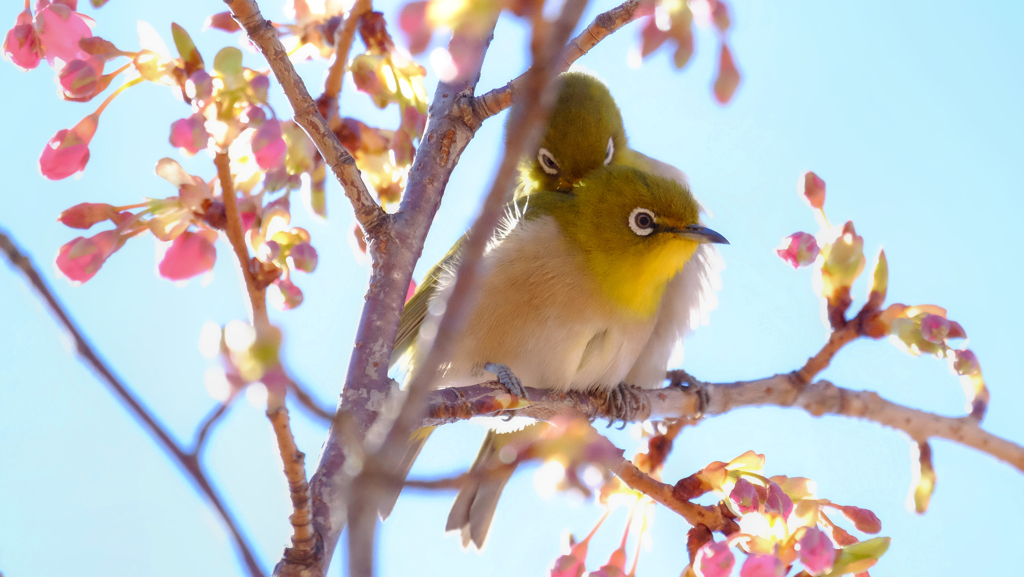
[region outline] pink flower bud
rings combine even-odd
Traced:
[[[952,363],[953,370],[959,375],[963,375],[967,376],[976,374],[980,372],[980,364],[975,354],[969,349],[955,351],[955,357]]]
[[[949,321],[941,316],[932,314],[927,314],[921,321],[921,333],[924,339],[932,343],[939,344],[943,343],[949,332],[950,326]]]
[[[269,240],[262,244],[257,252],[259,260],[269,263],[280,257],[281,251],[281,244],[273,240]]]
[[[808,265],[814,262],[820,251],[814,236],[810,234],[802,232],[798,232],[783,239],[782,244],[776,250],[777,255],[795,268]]]
[[[112,205],[99,203],[81,203],[63,211],[59,217],[58,221],[69,227],[79,229],[87,229],[97,223],[114,217],[117,214]]]
[[[243,110],[239,117],[239,120],[253,128],[260,126],[266,119],[266,114],[261,107],[252,105],[250,105]]]
[[[204,30],[208,28],[212,28],[231,33],[238,31],[241,29],[240,25],[232,18],[230,12],[222,12],[209,16],[207,19],[204,26]]]
[[[693,563],[693,570],[698,577],[729,577],[735,562],[735,557],[726,541],[710,541],[699,549]]]
[[[213,269],[216,259],[216,250],[213,243],[217,237],[216,233],[209,231],[201,231],[197,232],[185,231],[175,238],[171,242],[158,266],[159,275],[173,281],[184,280]]]
[[[67,5],[53,3],[36,13],[35,24],[41,43],[45,49],[45,57],[49,64],[56,69],[62,67],[61,63],[55,64],[56,59],[66,64],[76,59],[86,60],[90,57],[79,45],[80,39],[93,37],[90,28],[81,17]]]
[[[740,577],[781,577],[784,573],[784,568],[781,562],[773,555],[767,555],[753,554],[748,556],[740,570]]]
[[[758,510],[760,502],[757,492],[753,484],[741,477],[736,483],[729,496],[736,505],[737,509],[743,514],[753,512]]]
[[[288,279],[279,278],[268,287],[267,296],[273,306],[281,310],[289,310],[295,308],[301,304],[303,300],[303,295],[301,290]]]
[[[3,47],[5,58],[24,71],[30,70],[37,67],[44,53],[43,47],[32,23],[32,16],[28,9],[18,14],[15,25],[6,35]]]
[[[853,506],[843,506],[839,509],[847,518],[854,522],[856,528],[860,531],[869,534],[876,534],[881,531],[881,522],[877,516],[870,510]]]
[[[822,531],[816,527],[809,527],[800,540],[798,546],[800,559],[808,573],[814,576],[827,572],[833,565],[836,555],[836,550],[830,538]]]
[[[281,124],[277,119],[265,121],[255,132],[252,139],[252,149],[257,163],[261,169],[267,170],[281,164],[284,160],[287,147],[282,137]]]
[[[585,571],[585,566],[584,561],[571,554],[559,556],[554,562],[550,570],[550,577],[581,577]]]
[[[824,181],[813,172],[809,171],[805,173],[803,178],[802,195],[811,207],[818,209],[822,208],[825,201],[825,196],[826,186]]]
[[[789,496],[785,493],[777,483],[772,482],[769,484],[767,497],[765,501],[765,507],[766,513],[774,513],[780,515],[784,518],[788,518],[792,511],[794,506],[792,501]]]
[[[188,97],[201,109],[207,105],[211,99],[213,94],[213,78],[204,70],[201,69],[194,72],[187,80],[185,90]]]
[[[254,101],[260,103],[266,103],[267,101],[270,82],[268,77],[264,75],[256,75],[249,83],[252,95]]]
[[[313,272],[316,268],[318,259],[317,252],[308,242],[301,242],[290,249],[288,257],[288,264],[290,268],[309,273]]]
[[[56,79],[65,99],[90,99],[106,87],[100,83],[102,74],[103,62],[95,57],[88,60],[75,59],[70,62],[59,71]]]
[[[193,156],[199,151],[207,147],[210,136],[205,127],[205,117],[201,114],[195,114],[187,118],[175,121],[171,126],[170,143],[187,156]]]
[[[78,237],[62,246],[59,250],[55,262],[58,269],[68,280],[77,285],[88,281],[95,275],[110,255],[118,249],[119,233],[115,230],[108,230],[89,238]]]
[[[721,47],[719,62],[719,69],[714,84],[714,93],[717,101],[721,104],[727,104],[732,97],[740,81],[740,75],[734,64],[729,47],[723,43]]]
[[[48,142],[41,155],[39,162],[40,172],[49,179],[56,180],[66,178],[84,169],[89,159],[90,154],[88,145],[95,133],[97,117],[91,114],[73,128],[61,130]]]
[[[407,38],[409,52],[414,55],[422,53],[429,45],[432,35],[432,27],[426,16],[428,1],[418,1],[406,4],[401,10],[399,16],[399,27]]]

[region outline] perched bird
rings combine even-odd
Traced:
[[[526,155],[520,163],[520,177],[514,198],[525,199],[528,210],[534,193],[573,193],[582,178],[605,165],[625,165],[672,179],[686,187],[686,176],[677,169],[629,149],[619,110],[606,86],[590,74],[571,72],[562,75],[558,99],[551,113],[548,126],[535,154]],[[686,332],[698,326],[714,306],[720,265],[717,253],[710,244],[700,244],[682,272],[673,277],[656,308],[657,320],[649,336],[630,338],[630,345],[639,352],[621,382],[646,388],[656,387],[663,381],[670,356]],[[483,545],[502,488],[514,470],[504,466],[499,472],[468,483],[460,491],[448,520],[448,530],[461,530],[463,544],[474,543],[478,548]],[[437,282],[453,268],[460,242],[429,273],[403,314],[392,362],[411,356],[421,324],[427,315],[429,305],[443,283]],[[495,468],[498,450],[507,444],[535,434],[539,426],[515,433],[489,432],[472,470]],[[431,431],[425,428],[414,435],[401,472],[406,474]],[[526,386],[532,386],[528,366],[522,376],[515,368],[507,374],[497,372],[499,380],[519,377]],[[381,516],[386,518],[399,495],[395,492],[381,504]],[[453,380],[452,384],[472,384],[481,380],[482,371],[468,378]],[[496,372],[503,370],[503,361],[481,360]],[[537,371],[544,372],[548,368],[537,365]]]

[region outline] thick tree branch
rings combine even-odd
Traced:
[[[597,16],[593,22],[564,48],[561,55],[561,61],[556,69],[556,74],[568,70],[572,64],[587,53],[602,40],[633,20],[637,15],[641,0],[628,0],[619,6]],[[480,123],[510,106],[514,96],[524,89],[528,71],[503,86],[490,91],[465,103],[474,121]]]
[[[231,535],[234,544],[249,574],[254,577],[261,577],[265,575],[255,557],[251,547],[241,532],[234,518],[224,505],[218,493],[210,483],[197,458],[183,450],[165,428],[120,380],[99,356],[72,320],[28,257],[24,255],[7,235],[0,231],[0,248],[9,262],[23,273],[36,292],[72,338],[78,355],[100,378],[120,401],[126,405],[129,411],[158,442],[165,451],[170,454],[214,508]]]
[[[369,237],[376,237],[384,233],[387,227],[388,217],[366,188],[353,158],[344,148],[325,120],[296,71],[279,39],[277,30],[261,16],[256,0],[225,0],[232,16],[245,30],[250,40],[260,49],[281,85],[293,108],[296,122],[301,125],[314,143],[342,186],[354,209],[357,221]]]

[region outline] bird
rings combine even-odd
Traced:
[[[519,179],[512,198],[519,202],[541,192],[571,194],[586,175],[604,166],[624,165],[673,180],[687,188],[687,179],[682,171],[629,148],[619,108],[605,85],[593,75],[581,71],[561,74],[558,97],[550,115],[547,128],[534,154],[526,154],[519,164]],[[663,380],[670,357],[683,336],[706,320],[708,312],[716,306],[715,291],[719,288],[718,275],[721,260],[711,244],[700,244],[687,267],[670,281],[658,311],[658,321],[624,382],[646,388],[657,387]],[[515,468],[505,466],[495,473],[469,482],[460,490],[448,520],[447,530],[461,530],[463,545],[483,546],[501,491]],[[442,277],[454,269],[461,240],[428,274],[403,313],[392,360],[410,359],[421,323],[427,317],[428,307]],[[514,433],[489,432],[471,471],[494,468],[500,447],[537,434],[538,426]],[[414,435],[400,471],[407,473],[432,429],[422,429]],[[382,502],[380,510],[383,519],[389,514],[399,496],[396,491]],[[495,370],[502,370],[501,364],[488,361]],[[509,375],[497,375],[514,379],[517,371],[509,371]],[[479,375],[460,384],[480,381]],[[513,211],[518,208],[515,201],[508,206]]]

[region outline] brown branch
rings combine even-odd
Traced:
[[[352,156],[343,147],[320,112],[290,60],[279,38],[276,28],[264,19],[255,0],[225,0],[232,16],[246,31],[249,38],[262,52],[289,100],[294,111],[296,122],[303,127],[342,186],[354,209],[357,221],[369,237],[376,238],[383,234],[388,227],[389,218],[369,193]]]
[[[324,408],[319,404],[305,388],[289,376],[287,386],[301,406],[314,416],[331,424],[334,417],[334,412]]]
[[[371,0],[357,0],[350,10],[346,15],[342,23],[336,30],[334,41],[335,52],[329,66],[323,93],[317,101],[322,103],[326,100],[332,102],[332,113],[337,111],[337,100],[342,88],[344,76],[347,69],[348,56],[351,50],[358,24],[361,16],[373,9]]]
[[[918,442],[933,438],[943,438],[988,454],[1024,473],[1024,447],[985,431],[972,417],[945,417],[893,403],[870,391],[856,391],[838,387],[827,381],[819,381],[803,386],[790,374],[781,374],[757,380],[728,383],[704,383],[690,377],[690,388],[672,387],[643,391],[649,410],[637,414],[633,419],[638,422],[651,418],[691,418],[720,415],[739,408],[769,406],[801,408],[813,416],[833,415],[851,417],[873,422],[904,432]],[[478,416],[501,416],[510,412],[497,407],[491,397],[496,391],[496,383],[485,383],[457,389],[443,389],[431,392],[427,402],[428,412],[420,424],[424,426],[439,425]],[[578,412],[590,418],[600,417],[601,400],[582,392],[559,393],[527,388],[530,406],[515,410],[515,414],[545,420],[556,414]]]
[[[808,360],[803,367],[796,371],[793,375],[798,382],[806,384],[811,382],[815,376],[828,367],[831,361],[841,348],[859,337],[858,324],[851,322],[841,328],[832,332],[826,345],[815,355]]]
[[[289,489],[294,511],[290,518],[293,529],[292,547],[285,549],[284,558],[293,564],[311,566],[315,561],[317,540],[312,528],[312,513],[309,495],[309,487],[306,480],[304,461],[304,454],[297,447],[289,423],[289,415],[286,407],[281,406],[273,410],[268,410],[267,415],[273,426],[284,467],[284,473],[289,485]]]
[[[574,62],[586,54],[602,40],[633,20],[640,5],[640,0],[628,0],[619,6],[597,16],[593,22],[567,45],[562,52],[560,65],[556,69],[556,74],[568,70]],[[490,91],[465,103],[472,117],[478,124],[510,107],[514,96],[520,93],[525,87],[529,70],[504,86]]]
[[[739,530],[736,523],[724,515],[718,507],[702,506],[675,496],[673,486],[661,482],[651,477],[639,469],[628,460],[622,459],[613,472],[621,480],[629,487],[650,497],[654,500],[679,514],[693,526],[703,524],[711,530],[721,532],[727,535]]]
[[[0,231],[0,248],[10,263],[21,271],[37,293],[73,340],[76,352],[81,358],[100,378],[120,401],[125,404],[129,411],[158,442],[161,447],[174,458],[183,472],[188,475],[197,488],[214,508],[231,535],[234,544],[249,574],[254,577],[261,577],[265,575],[254,555],[251,547],[241,532],[235,520],[208,479],[197,458],[185,452],[170,435],[168,431],[156,418],[114,374],[89,343],[39,273],[31,261],[4,232]]]
[[[266,289],[258,283],[253,272],[251,262],[241,226],[233,180],[230,171],[230,158],[226,151],[216,153],[214,160],[221,186],[226,218],[226,235],[234,252],[240,268],[247,294],[247,300],[251,322],[258,332],[264,331],[270,326],[266,306]]]
[[[201,452],[208,436],[214,425],[219,422],[233,402],[237,395],[233,394],[213,409],[204,420],[198,429],[193,443],[193,447],[189,454],[197,458]]]

